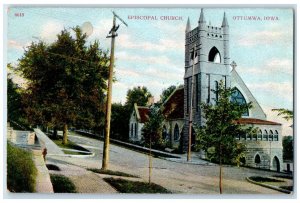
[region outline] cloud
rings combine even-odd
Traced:
[[[293,38],[291,37],[293,36],[291,31],[283,29],[279,29],[271,30],[273,29],[269,29],[267,30],[263,30],[257,31],[250,33],[245,34],[239,37],[239,39],[237,41],[240,46],[252,47],[258,45],[271,45],[275,42],[285,43],[292,42]]]
[[[273,108],[268,106],[262,105],[261,105],[263,109],[267,116],[267,120],[274,121],[282,124],[282,135],[284,136],[293,135],[293,128],[289,127],[291,126],[293,122],[292,120],[288,121],[283,118],[282,116],[277,116],[278,112],[274,111],[271,110],[275,108]]]
[[[178,40],[166,39],[162,38],[157,41],[158,42],[142,41],[132,40],[131,37],[131,35],[125,34],[121,34],[119,38],[119,46],[123,48],[132,49],[134,49],[146,51],[156,51],[160,52],[171,51],[178,51],[182,50],[182,54],[184,51],[184,40]]]
[[[177,64],[170,58],[165,55],[152,56],[148,54],[146,55],[144,54],[140,55],[136,54],[134,55],[127,52],[121,51],[116,54],[117,64],[118,62],[122,63],[126,63],[126,61],[133,61],[137,63],[137,64],[141,64],[141,63],[149,65],[160,65],[173,70],[173,71],[180,70],[184,67],[183,61],[182,64]]]
[[[110,19],[102,19],[99,21],[94,25],[93,26],[93,32],[89,38],[88,38],[90,41],[99,40],[100,38],[101,46],[105,45],[103,46],[110,49],[110,38],[106,38],[106,37],[109,33],[110,30],[112,26],[112,20]]]
[[[152,66],[150,67],[145,67],[139,70],[133,70],[129,68],[123,68],[125,67],[120,68],[116,68],[116,74],[117,80],[127,79],[129,78],[134,79],[138,81],[142,78],[144,80],[152,80],[175,81],[181,81],[184,73],[183,74],[184,70],[180,71],[175,71],[171,72],[167,69],[162,69],[158,67]]]
[[[282,73],[290,75],[293,75],[293,60],[274,58],[272,58],[267,61],[261,66],[257,67],[242,67],[239,71],[246,74],[261,75],[266,75]]]
[[[250,92],[256,92],[257,94],[259,93],[262,95],[271,95],[268,97],[273,98],[279,98],[284,99],[291,102],[293,101],[293,86],[292,82],[281,82],[283,83],[275,82],[268,82],[264,83],[256,83],[248,84],[248,86],[252,91]]]
[[[7,67],[7,71],[8,77],[12,79],[12,81],[20,87],[25,88],[27,88],[27,80],[25,79],[21,76],[17,74],[12,70],[8,68]]]
[[[59,34],[64,28],[64,24],[62,22],[54,21],[49,21],[42,25],[40,34],[41,40],[43,40],[47,42],[53,42],[56,38],[57,34]]]
[[[8,40],[8,48],[15,49],[23,51],[25,47],[26,47],[30,45],[30,42],[24,43],[19,42],[15,40]]]
[[[141,75],[137,72],[129,69],[125,69],[117,68],[115,69],[117,76],[128,77],[138,77]]]

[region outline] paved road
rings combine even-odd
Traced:
[[[152,181],[170,190],[174,193],[203,194],[219,194],[218,182],[219,172],[219,166],[211,164],[209,165],[205,164],[205,160],[201,165],[179,163],[157,158],[152,158],[153,166]],[[277,191],[252,184],[246,181],[245,178],[251,176],[267,176],[271,174],[276,174],[276,172],[263,171],[254,169],[233,167],[231,166],[223,166],[223,194],[284,194]],[[148,155],[110,144],[110,163],[109,167],[111,170],[115,170],[140,176],[143,180],[148,181]],[[103,151],[103,142],[96,139],[84,137],[79,135],[70,134],[69,139],[72,141],[81,145],[95,153],[95,157],[77,158],[72,157],[50,156],[48,159],[53,163],[66,163],[86,168],[101,168]]]

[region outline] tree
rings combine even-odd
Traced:
[[[162,141],[162,128],[163,116],[161,112],[161,109],[159,104],[155,104],[150,107],[149,116],[149,118],[147,122],[145,122],[144,127],[143,125],[142,132],[143,138],[145,145],[149,147],[149,184],[151,183],[152,165],[152,146],[157,147],[161,147]]]
[[[232,93],[236,90],[229,88],[225,88],[223,83],[224,82],[220,81],[217,90],[211,90],[219,96],[214,101],[215,105],[205,103],[201,103],[201,107],[205,121],[206,121],[204,125],[196,129],[197,137],[196,143],[196,147],[205,151],[208,158],[214,161],[219,162],[220,171],[219,172],[219,185],[220,193],[222,193],[222,163],[234,163],[238,162],[242,154],[245,149],[245,147],[242,143],[238,143],[235,136],[254,132],[254,129],[243,126],[236,121],[241,118],[243,113],[249,108],[251,108],[251,103],[245,104],[241,104],[234,102],[230,100]]]
[[[146,146],[159,147],[161,147],[162,143],[162,126],[164,117],[163,116],[160,108],[158,104],[157,104],[150,106],[149,117],[148,121],[146,121],[142,129],[143,139],[144,142]]]
[[[138,106],[146,106],[148,102],[148,101],[152,96],[152,95],[148,90],[146,87],[141,87],[137,86],[139,87],[134,87],[134,88],[127,91],[126,102],[125,104],[131,111],[135,103],[137,103]]]
[[[279,109],[272,109],[272,111],[276,111],[278,112],[278,116],[282,116],[282,115],[284,116],[282,117],[288,121],[293,119],[293,111],[287,109],[281,108]]]
[[[11,80],[10,75],[8,75],[7,82],[7,106],[8,116],[8,120],[13,120],[18,122],[19,120],[24,114],[23,108],[21,100],[21,90],[18,86],[18,85],[14,83],[12,79]]]
[[[168,88],[164,89],[161,95],[160,96],[160,103],[164,103],[168,98],[174,91],[176,88],[176,86],[174,85],[169,86]]]
[[[55,127],[63,127],[63,144],[67,144],[67,135],[68,125],[95,127],[100,123],[105,111],[105,92],[107,84],[109,58],[106,53],[100,49],[100,45],[97,40],[86,46],[86,37],[78,26],[72,29],[76,35],[74,36],[64,28],[57,36],[57,40],[51,44],[47,44],[41,41],[37,43],[32,42],[25,52],[24,56],[19,61],[19,65],[18,69],[22,74],[22,76],[28,80],[28,87],[25,92],[23,100],[26,107],[27,116],[32,123]]]
[[[291,160],[292,162],[293,158],[293,137],[291,136],[284,136],[282,140],[283,152],[283,159],[286,160]]]
[[[112,138],[126,141],[128,140],[129,122],[129,117],[131,112],[128,109],[128,108],[120,103],[115,103],[113,104],[112,105],[111,124],[111,136]]]

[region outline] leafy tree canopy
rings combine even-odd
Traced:
[[[153,147],[159,147],[163,144],[162,135],[162,127],[163,119],[164,119],[160,108],[158,104],[154,105],[153,105],[150,107],[149,118],[147,122],[146,121],[142,129],[143,140],[146,146],[150,146],[150,142]]]
[[[141,87],[137,86],[139,87],[134,87],[133,89],[129,89],[127,92],[126,101],[125,105],[130,109],[132,109],[134,105],[134,103],[137,103],[138,106],[146,106],[149,99],[150,97],[151,99],[152,95],[148,90],[146,87]]]
[[[160,102],[163,103],[167,100],[169,96],[173,93],[176,88],[176,87],[175,85],[171,85],[171,86],[163,90],[162,94],[160,96]]]
[[[293,111],[291,110],[286,109],[282,108],[278,109],[272,109],[272,111],[276,111],[278,112],[278,116],[284,116],[282,117],[288,121],[293,119]]]
[[[214,100],[214,104],[201,103],[201,108],[203,111],[204,118],[206,122],[204,126],[197,128],[197,147],[205,151],[209,159],[223,163],[239,163],[240,158],[243,156],[243,151],[245,150],[245,146],[241,143],[238,142],[235,138],[236,135],[240,135],[250,133],[254,133],[256,129],[249,128],[245,126],[239,125],[236,121],[241,118],[243,113],[248,109],[251,108],[251,103],[239,104],[235,102],[230,101],[230,98],[235,89],[229,88],[225,88],[223,83],[224,82],[220,81],[219,86],[216,90],[212,90],[219,97]]]
[[[93,127],[99,124],[105,111],[105,92],[107,84],[109,59],[106,52],[101,50],[99,42],[95,41],[87,45],[87,35],[82,33],[81,29],[77,26],[72,29],[76,36],[66,29],[62,30],[57,36],[57,40],[50,44],[41,41],[36,43],[32,42],[30,46],[26,49],[24,56],[19,61],[19,65],[18,70],[28,82],[28,87],[24,95],[23,100],[26,106],[25,110],[30,121],[35,124],[41,124],[49,126],[59,126],[71,124],[76,126]]]

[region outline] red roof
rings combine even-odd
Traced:
[[[184,88],[178,88],[180,89],[176,89],[164,104],[164,108],[163,113],[167,119],[183,119],[184,117]]]
[[[147,107],[143,107],[139,106],[137,107],[140,117],[140,122],[143,123],[147,122],[149,118],[149,108]]]
[[[240,124],[253,124],[268,125],[280,125],[282,124],[271,121],[264,120],[252,118],[241,118],[236,121],[236,122]]]

